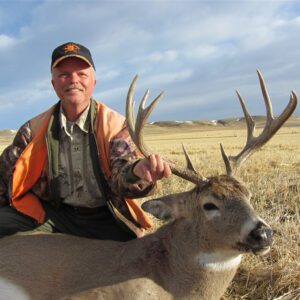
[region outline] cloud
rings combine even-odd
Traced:
[[[224,50],[226,46],[224,45],[219,46],[207,44],[202,44],[200,45],[196,45],[191,48],[188,48],[185,52],[186,57],[191,60],[198,59],[203,60],[207,59],[214,58],[221,55]]]
[[[39,103],[43,98],[54,97],[54,92],[52,88],[48,79],[44,79],[32,84],[31,88],[26,87],[28,86],[23,86],[13,90],[9,90],[0,95],[0,108],[8,107],[12,107],[16,105],[39,105]]]
[[[261,95],[255,71],[258,67],[264,74],[274,102],[275,112],[283,107],[291,89],[296,89],[300,86],[299,71],[300,65],[299,48],[300,6],[297,1],[269,1],[265,0],[231,1],[169,1],[165,0],[143,1],[130,0],[98,1],[49,1],[4,1],[0,8],[0,62],[1,66],[0,79],[0,128],[5,126],[3,119],[7,123],[8,106],[21,117],[15,119],[14,129],[35,112],[40,112],[57,99],[50,83],[50,60],[52,49],[58,45],[67,41],[76,41],[85,45],[91,49],[97,70],[97,86],[95,92],[95,97],[103,100],[119,112],[124,112],[124,103],[129,85],[134,75],[138,73],[141,77],[137,89],[137,99],[148,87],[154,95],[163,90],[167,92],[154,116],[157,120],[172,119],[216,118],[240,114],[240,109],[236,102],[234,91],[237,87],[249,102],[249,108],[255,114],[264,113],[264,107],[260,105]]]
[[[157,84],[162,85],[172,84],[180,81],[184,81],[192,76],[192,70],[189,69],[183,70],[176,72],[164,73],[160,74],[156,74],[153,76],[148,77],[144,80],[146,81],[148,85],[152,86],[159,85]]]
[[[136,64],[139,63],[168,63],[173,62],[178,58],[178,54],[176,51],[172,50],[168,50],[164,51],[155,51],[147,54],[147,55],[139,57],[135,57],[129,60],[129,62]]]
[[[0,34],[0,51],[15,44],[16,42],[16,40],[15,39],[3,34]]]
[[[109,81],[117,79],[121,74],[121,71],[116,69],[111,70],[103,68],[100,68],[99,71],[97,67],[96,79],[100,81]]]

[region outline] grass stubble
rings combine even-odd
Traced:
[[[300,127],[284,127],[260,150],[258,151],[242,165],[238,173],[238,177],[252,193],[252,204],[261,217],[269,223],[274,231],[274,243],[269,253],[262,257],[246,254],[232,283],[223,298],[228,300],[239,299],[249,299],[253,300],[276,299],[295,300],[300,298],[300,159]],[[244,146],[246,141],[246,128],[232,128],[214,129],[210,128],[177,130],[158,130],[151,133],[150,128],[146,140],[148,146],[155,151],[184,165],[185,163],[181,148],[181,142],[185,145],[199,173],[207,177],[226,173],[220,150],[220,142],[224,147],[227,155],[237,155]],[[183,180],[174,176],[169,180],[164,180],[161,185],[161,194],[175,193],[189,188]]]
[[[223,298],[228,300],[239,299],[272,299],[283,300],[300,299],[300,159],[300,127],[283,127],[262,149],[257,152],[240,168],[238,177],[249,189],[252,193],[252,204],[262,218],[270,224],[274,231],[274,243],[269,253],[261,258],[250,254],[246,254],[232,283]],[[246,128],[219,128],[215,129],[211,127],[169,128],[160,128],[156,126],[146,126],[145,139],[148,146],[156,152],[183,165],[185,164],[181,148],[181,142],[185,145],[194,164],[201,174],[207,177],[224,173],[225,168],[221,157],[219,143],[223,144],[227,155],[235,155],[243,148],[246,138]],[[154,197],[186,190],[193,186],[173,175],[171,179],[163,180],[160,184],[160,188]],[[8,136],[2,139],[0,135],[0,153],[11,140]],[[156,221],[157,227],[161,224]]]

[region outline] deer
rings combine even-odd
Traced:
[[[247,126],[247,139],[245,147],[236,156],[227,156],[221,144],[221,152],[226,168],[226,174],[209,177],[205,177],[196,171],[186,150],[183,150],[187,163],[186,167],[170,162],[172,173],[194,184],[191,190],[163,196],[145,201],[142,205],[143,210],[166,222],[154,232],[127,242],[105,241],[62,234],[17,235],[1,238],[0,243],[0,300],[25,300],[70,299],[77,300],[110,299],[146,300],[165,299],[196,299],[209,300],[220,299],[232,280],[245,253],[252,253],[256,255],[264,255],[269,251],[273,241],[273,233],[271,228],[255,211],[250,203],[251,193],[235,176],[240,165],[244,162],[256,151],[269,141],[291,115],[297,106],[297,94],[292,90],[289,103],[279,117],[274,118],[271,103],[262,74],[258,70],[258,75],[267,112],[266,124],[261,134],[254,137],[255,123],[249,113],[242,96],[237,92],[244,113]],[[158,95],[146,109],[145,104],[149,94],[148,90],[143,97],[136,118],[134,112],[134,96],[138,77],[135,77],[128,91],[126,109],[127,126],[133,140],[142,154],[147,158],[151,152],[143,141],[143,129],[151,112],[163,94]]]

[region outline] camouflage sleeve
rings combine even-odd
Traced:
[[[27,122],[17,132],[12,144],[5,148],[2,153],[0,157],[0,207],[9,204],[9,193],[8,191],[14,167],[17,160],[22,152],[31,140],[31,133],[29,125],[29,122]]]
[[[110,148],[110,160],[112,168],[111,183],[111,187],[114,193],[122,195],[129,198],[135,198],[144,197],[150,194],[154,191],[155,184],[151,184],[141,179],[134,174],[132,170],[135,165],[142,157],[138,153],[135,145],[131,139],[128,132],[127,128],[125,128],[111,141]]]

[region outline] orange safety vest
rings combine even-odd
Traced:
[[[32,139],[20,156],[16,162],[12,180],[11,201],[13,207],[20,212],[31,217],[41,224],[45,222],[45,212],[39,198],[30,191],[41,176],[46,165],[47,159],[47,149],[45,137],[47,132],[50,119],[57,104],[45,112],[30,120],[30,127],[32,131]],[[95,101],[97,109],[96,138],[99,150],[100,157],[107,179],[111,174],[109,157],[110,157],[109,145],[112,139],[124,126],[124,117],[109,108],[105,105]],[[125,199],[130,213],[135,221],[143,228],[147,229],[152,227],[153,223],[141,208],[135,199]]]

